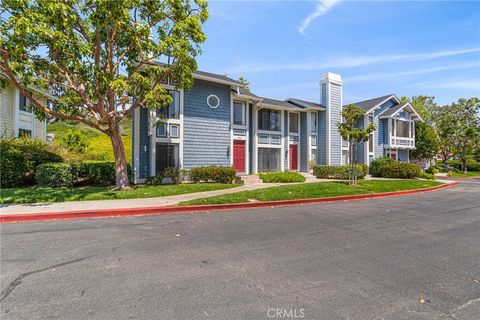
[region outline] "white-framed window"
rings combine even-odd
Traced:
[[[167,106],[161,109],[157,109],[157,116],[162,116],[167,119],[179,119],[180,109],[180,91],[168,90],[169,95],[170,94],[172,98],[172,102]]]
[[[268,109],[262,109],[258,111],[258,129],[260,130],[271,131],[280,131],[281,129],[281,124],[280,111],[276,110]]]
[[[169,134],[171,138],[178,138],[179,136],[179,125],[175,124],[171,124],[169,130]]]
[[[289,113],[289,132],[292,133],[299,133],[299,114],[297,113]]]
[[[318,128],[318,119],[317,114],[316,112],[312,112],[311,115],[311,132],[317,132]]]
[[[246,106],[245,102],[238,101],[234,101],[233,108],[233,124],[236,125],[245,126],[246,124]]]
[[[167,125],[165,124],[160,125],[162,126],[157,127],[156,133],[157,131],[157,137],[166,137],[167,135]]]
[[[220,103],[220,99],[215,95],[209,95],[207,98],[207,103],[210,108],[215,109],[219,107]]]
[[[370,153],[374,153],[374,134],[372,133],[369,134],[368,147],[368,152]]]
[[[30,100],[25,96],[21,93],[19,91],[19,105],[18,107],[20,111],[28,112],[31,113],[32,111],[26,107],[30,104]],[[30,91],[29,93],[31,94]]]

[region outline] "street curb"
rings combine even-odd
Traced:
[[[185,213],[193,213],[230,210],[254,208],[287,206],[345,201],[368,199],[414,194],[428,192],[451,187],[458,184],[458,180],[453,182],[427,188],[389,192],[370,194],[340,196],[319,198],[302,199],[259,202],[228,204],[198,205],[188,206],[160,206],[136,208],[123,208],[92,210],[84,210],[42,213],[16,214],[0,215],[0,223],[28,222],[37,221],[94,218],[128,216],[136,216]]]

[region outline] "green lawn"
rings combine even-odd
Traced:
[[[467,174],[463,173],[463,172],[461,173],[453,172],[453,177],[480,177],[480,171],[468,171]]]
[[[309,183],[275,187],[250,191],[246,191],[207,198],[199,199],[180,203],[179,205],[221,204],[226,203],[241,203],[253,201],[267,201],[284,200],[314,198],[337,196],[363,194],[424,188],[440,185],[440,182],[427,180],[372,180],[366,181],[359,181],[359,185],[355,187],[343,182]]]
[[[141,198],[160,197],[198,192],[232,188],[238,186],[233,184],[199,183],[197,184],[167,185],[155,186],[140,186],[124,191],[109,191],[112,187],[89,187],[67,188],[57,188],[35,187],[26,188],[6,189],[0,190],[0,204],[11,203],[36,203],[73,201],[123,199]]]

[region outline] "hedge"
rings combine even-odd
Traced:
[[[468,160],[466,164],[467,164],[467,171],[480,171],[480,162],[473,160]],[[445,162],[449,165],[454,167],[455,169],[462,170],[461,165],[462,167],[462,164],[460,160],[448,160]]]
[[[46,187],[68,187],[72,186],[73,182],[73,178],[70,165],[65,163],[46,163],[38,166],[36,171],[35,178],[38,185]]]
[[[391,178],[412,179],[421,176],[422,172],[421,168],[418,164],[414,163],[409,163],[393,162],[395,163],[385,164],[381,170],[381,177]]]
[[[377,177],[381,177],[381,171],[384,166],[388,164],[395,163],[396,161],[388,157],[381,157],[383,158],[374,159],[370,164],[369,171],[372,176]]]
[[[349,179],[350,173],[353,168],[349,165],[342,165],[332,166],[322,165],[318,165],[313,167],[313,175],[318,178],[335,179]],[[364,164],[356,164],[355,168],[358,179],[363,179],[367,175],[368,171],[368,167]]]
[[[0,185],[2,188],[23,186],[24,185],[33,185],[35,181],[35,172],[38,165],[46,163],[59,162],[63,161],[62,157],[55,152],[54,148],[41,141],[28,138],[21,138],[17,139],[0,139]]]
[[[260,176],[260,180],[261,178],[264,183],[286,183],[299,182],[303,182],[305,181],[305,177],[301,174],[297,172],[291,171],[286,171],[284,172],[273,172],[261,173]]]
[[[75,182],[80,182],[85,184],[94,185],[110,185],[115,184],[116,180],[116,171],[114,162],[103,162],[100,161],[96,162],[89,162],[71,163],[71,171]],[[127,170],[130,179],[131,177],[131,166],[127,163]]]
[[[172,167],[167,167],[163,173],[160,173],[155,176],[148,177],[145,182],[145,184],[150,185],[173,184],[178,184],[182,182],[183,182],[186,171],[182,170]]]
[[[236,173],[235,169],[232,167],[207,166],[206,166],[201,167],[197,167],[190,170],[189,173],[190,180],[194,182],[208,182],[227,183],[231,183],[234,181]]]

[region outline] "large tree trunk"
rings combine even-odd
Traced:
[[[119,190],[127,188],[129,185],[127,165],[124,147],[119,128],[118,123],[115,123],[109,126],[109,135],[112,145],[114,153],[115,160],[116,174],[116,189],[120,189]]]

